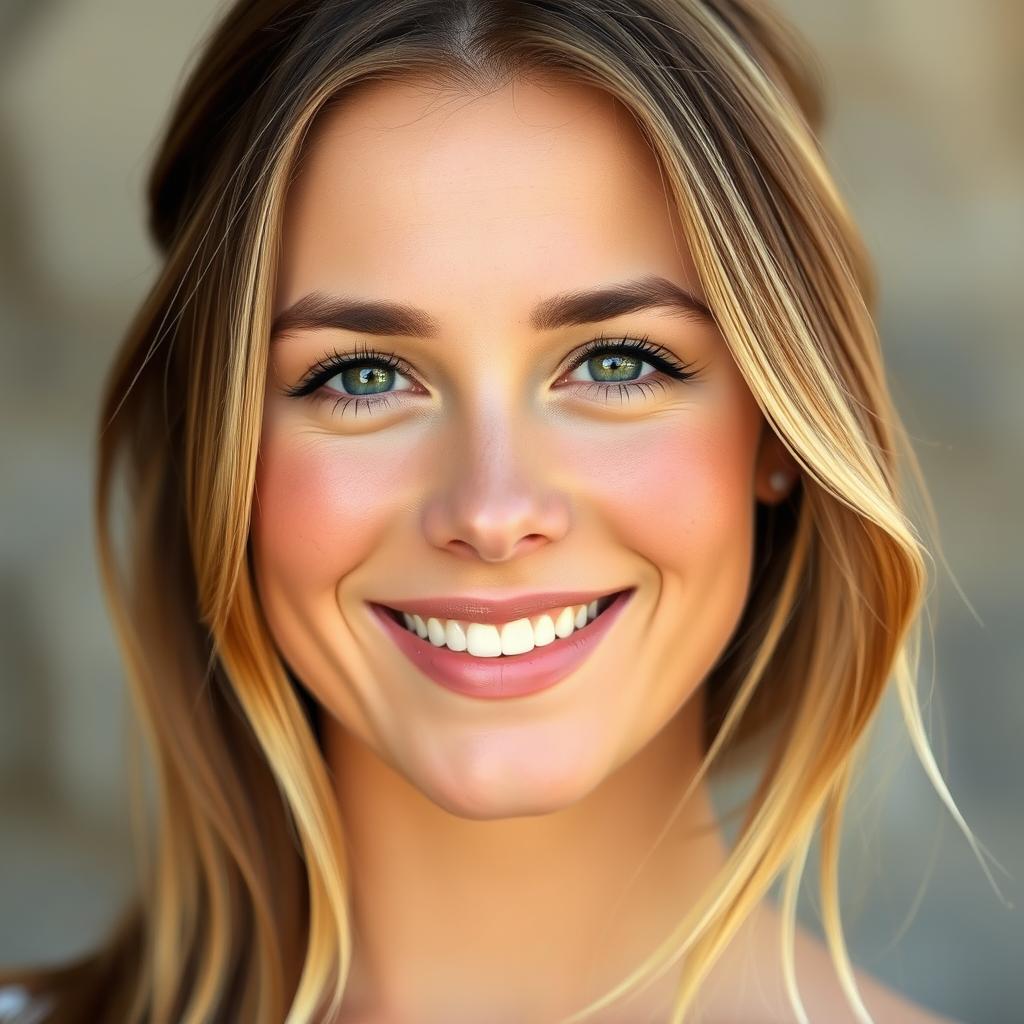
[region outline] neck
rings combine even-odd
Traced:
[[[347,991],[362,1013],[416,1021],[497,1020],[496,1010],[516,1020],[548,1019],[577,1010],[618,983],[651,953],[683,917],[724,861],[725,850],[706,786],[697,785],[658,845],[653,847],[701,761],[702,693],[700,689],[646,747],[618,768],[584,798],[554,813],[484,821],[460,818],[434,804],[372,750],[329,717],[324,724],[325,752],[333,777],[352,864],[355,953]]]

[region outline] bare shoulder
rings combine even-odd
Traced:
[[[724,1024],[738,1020],[769,1024],[798,1024],[787,995],[781,960],[781,917],[774,906],[765,903],[748,921],[717,964],[708,980],[699,1019],[707,1024]],[[826,945],[816,936],[798,927],[795,937],[795,961],[798,990],[808,1018],[813,1022],[826,1021],[830,1024],[857,1024],[858,1020],[846,997]],[[863,971],[855,969],[854,976],[859,994],[875,1024],[964,1024],[920,1006]]]

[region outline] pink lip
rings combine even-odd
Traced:
[[[572,605],[588,604],[615,591],[599,591],[545,592],[518,595],[503,599],[490,599],[475,595],[414,599],[375,602],[397,610],[420,615],[424,618],[455,619],[495,625],[517,620],[535,614]]]
[[[558,638],[549,644],[520,655],[483,658],[437,646],[400,625],[384,605],[371,604],[374,615],[399,648],[422,673],[446,688],[464,695],[490,699],[524,696],[550,687],[569,675],[587,659],[610,629],[634,593],[634,588],[620,593],[599,616],[566,638]]]

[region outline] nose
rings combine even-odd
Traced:
[[[458,438],[443,455],[444,478],[423,507],[423,530],[430,544],[464,558],[501,563],[563,538],[570,526],[571,506],[567,496],[552,486],[543,443],[521,423],[493,416],[466,423]]]

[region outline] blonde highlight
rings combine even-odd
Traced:
[[[760,741],[769,758],[737,841],[714,885],[642,967],[568,1021],[581,1021],[683,960],[671,1021],[681,1022],[718,956],[775,879],[784,875],[783,946],[785,983],[798,1020],[805,1021],[792,959],[796,893],[814,830],[820,826],[825,935],[854,1014],[868,1023],[842,936],[837,883],[838,842],[849,784],[883,695],[894,680],[911,739],[943,801],[971,837],[932,759],[916,693],[919,620],[927,590],[929,556],[908,509],[910,483],[927,503],[924,481],[892,400],[871,311],[875,288],[868,254],[816,142],[824,106],[807,46],[777,15],[755,0],[579,0],[570,4],[489,0],[324,4],[258,0],[229,9],[183,88],[152,169],[150,226],[165,256],[162,272],[133,321],[108,376],[100,417],[96,503],[97,544],[105,587],[158,797],[155,829],[147,828],[141,792],[135,801],[143,891],[100,951],[68,967],[22,979],[59,997],[54,1021],[290,1023],[329,1019],[341,1007],[353,953],[346,836],[308,709],[276,650],[256,596],[248,548],[278,241],[287,190],[317,117],[363,81],[415,77],[457,90],[485,90],[518,75],[559,75],[598,86],[622,102],[656,154],[719,329],[764,415],[803,471],[798,496],[760,515],[758,573],[735,640],[708,679],[707,755],[678,807],[723,753]],[[122,568],[115,550],[113,504],[119,469],[127,486],[130,545]]]

